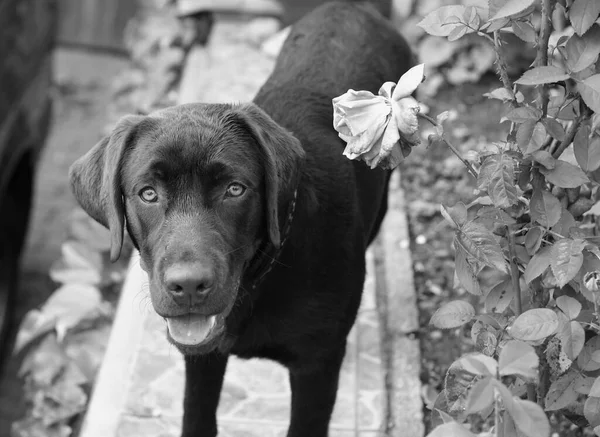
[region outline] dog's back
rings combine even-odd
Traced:
[[[293,83],[297,87],[309,87],[313,90],[326,94],[332,98],[345,92],[350,88],[366,90],[376,93],[381,85],[386,81],[396,81],[411,65],[410,49],[404,39],[389,22],[378,13],[374,6],[368,3],[354,3],[330,2],[316,9],[294,25],[290,34],[286,40],[271,76],[261,91],[286,84]]]
[[[307,154],[308,167],[313,172],[305,177],[316,186],[321,195],[321,202],[333,204],[341,197],[354,197],[360,213],[366,244],[370,243],[376,234],[387,207],[387,184],[390,173],[379,169],[371,170],[362,162],[350,162],[341,154],[345,144],[338,136],[333,127],[333,109],[331,100],[351,89],[372,91],[375,95],[386,81],[396,81],[412,66],[413,58],[409,47],[405,40],[370,3],[329,2],[319,7],[295,24],[283,46],[273,72],[254,99],[255,103],[262,108],[279,124],[293,133],[301,142]],[[343,181],[343,189],[330,183],[330,177]],[[322,168],[321,177],[314,169]]]

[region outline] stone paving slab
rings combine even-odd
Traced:
[[[134,256],[127,283],[123,290],[111,340],[86,417],[81,437],[174,437],[180,434],[184,380],[184,362],[179,352],[166,341],[166,323],[152,311],[146,290],[145,277]],[[412,271],[401,269],[403,276],[397,284],[378,273],[375,263],[378,251],[376,244],[367,254],[367,276],[364,295],[357,321],[349,336],[347,352],[342,368],[339,391],[330,429],[330,437],[347,437],[420,436],[418,428],[409,425],[410,434],[398,433],[405,424],[420,420],[420,395],[414,388],[418,386],[418,346],[415,340],[394,337],[389,349],[394,351],[401,346],[397,355],[385,353],[381,346],[382,334],[394,327],[399,318],[381,318],[381,296],[402,283],[405,293],[413,293],[413,299],[403,300],[403,305],[414,305],[414,289],[412,285]],[[217,21],[208,48],[194,48],[188,58],[182,80],[179,101],[230,102],[250,100],[271,70],[275,60],[237,38],[242,23],[234,21]],[[267,360],[243,360],[233,357],[229,361],[218,412],[219,436],[236,437],[284,437],[289,419],[290,393],[286,369]],[[403,419],[403,411],[391,411],[399,406],[415,417]],[[396,398],[401,398],[412,405],[395,402]],[[383,378],[396,380],[392,385]],[[405,368],[412,369],[405,377]],[[385,249],[395,250],[395,245]]]

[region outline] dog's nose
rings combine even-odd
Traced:
[[[168,268],[165,273],[164,277],[165,285],[167,289],[177,301],[181,301],[182,304],[188,304],[201,303],[210,292],[214,284],[214,275],[211,269],[201,264],[195,264],[185,265],[176,265]]]

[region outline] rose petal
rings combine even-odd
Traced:
[[[358,135],[366,130],[375,123],[378,123],[381,118],[385,118],[391,111],[391,106],[387,100],[380,96],[376,96],[369,92],[365,91],[357,92],[350,90],[348,92],[333,99],[334,111],[334,128],[339,131],[344,125],[350,130],[351,135]]]
[[[410,96],[424,79],[424,64],[420,64],[413,67],[403,74],[395,88],[391,99],[398,100]]]
[[[393,93],[396,86],[396,83],[392,82],[385,82],[380,89],[378,93],[381,96],[391,100],[392,98]]]
[[[418,142],[418,117],[417,115],[420,109],[418,102],[413,97],[408,97],[399,100],[396,105],[393,106],[392,110],[396,119],[398,128],[405,139],[414,144]]]
[[[369,152],[374,146],[384,131],[387,122],[384,118],[382,122],[371,125],[366,131],[359,135],[350,138],[344,151],[344,155],[351,159],[355,159],[362,154]]]

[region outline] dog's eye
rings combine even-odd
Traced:
[[[148,203],[153,203],[157,201],[158,199],[158,195],[156,191],[153,188],[149,187],[145,187],[140,191],[139,195],[143,201],[147,202]]]
[[[238,183],[232,183],[227,187],[226,194],[227,196],[232,197],[238,197],[242,195],[243,195],[246,190],[246,187]]]

